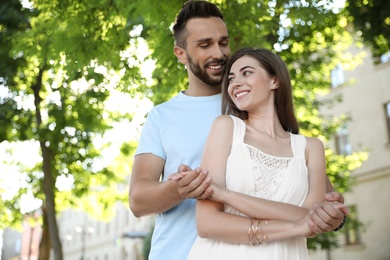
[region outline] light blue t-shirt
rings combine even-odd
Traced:
[[[221,94],[203,97],[199,97],[187,96],[181,92],[170,100],[155,107],[151,110],[143,127],[141,136],[137,150],[136,155],[144,153],[151,153],[162,158],[166,161],[163,181],[165,181],[169,175],[176,172],[180,164],[185,164],[189,166],[193,169],[200,166],[200,162],[204,146],[212,124],[216,117],[221,114]],[[187,259],[187,256],[197,236],[195,218],[195,199],[186,199],[182,203],[163,213],[156,216],[155,228],[152,239],[151,251],[149,257],[150,260],[182,260]]]

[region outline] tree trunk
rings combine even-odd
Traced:
[[[61,242],[59,238],[59,234],[57,222],[56,218],[54,185],[54,181],[52,172],[51,161],[52,156],[50,151],[45,145],[43,141],[40,141],[41,146],[43,161],[43,171],[44,173],[43,186],[47,211],[47,215],[49,235],[50,239],[51,239],[54,252],[54,259],[58,260],[62,260],[63,256]]]
[[[50,258],[50,250],[51,246],[49,233],[48,230],[47,211],[45,207],[46,206],[42,206],[42,220],[43,218],[42,234],[41,239],[39,247],[39,260],[49,260]]]
[[[36,80],[36,84],[32,86],[34,93],[34,103],[36,111],[36,115],[37,127],[39,136],[39,140],[43,161],[43,171],[44,175],[43,182],[43,187],[45,198],[45,206],[47,214],[47,224],[48,234],[51,240],[53,248],[54,254],[54,259],[59,260],[63,260],[63,256],[61,243],[59,238],[59,234],[56,217],[55,203],[54,180],[54,174],[52,170],[52,161],[54,157],[50,149],[46,145],[46,137],[42,131],[42,120],[40,108],[41,102],[42,100],[40,96],[40,93],[42,85],[42,76],[45,69],[41,69],[38,75]]]

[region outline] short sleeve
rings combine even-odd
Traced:
[[[161,140],[161,134],[158,126],[160,125],[158,114],[158,112],[155,108],[150,111],[148,115],[145,123],[143,127],[136,152],[135,151],[135,156],[141,154],[149,153],[160,157],[166,161],[166,156],[164,152],[163,147]]]

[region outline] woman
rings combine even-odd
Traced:
[[[322,202],[326,191],[325,157],[323,144],[319,139],[306,137],[298,134],[299,128],[294,114],[290,79],[287,68],[281,58],[270,51],[263,49],[244,48],[238,51],[229,59],[222,89],[223,99],[223,111],[227,114],[217,118],[213,124],[203,154],[201,167],[208,170],[214,182],[212,200],[198,200],[196,212],[197,226],[199,236],[192,248],[188,259],[308,259],[306,237],[313,236],[308,226],[309,211],[317,203]],[[335,207],[342,208],[342,204],[335,202]]]

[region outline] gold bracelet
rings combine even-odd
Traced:
[[[267,235],[265,234],[263,235],[263,239],[262,243],[265,243],[263,244],[267,243],[266,238],[267,240]],[[265,222],[265,227],[267,227],[268,223],[268,219],[266,219]]]
[[[250,226],[248,230],[248,234],[249,244],[253,246],[256,246],[261,244],[261,220],[255,219],[252,218],[251,221]],[[257,220],[257,224],[255,223]]]
[[[250,221],[250,225],[248,231],[248,236],[249,242],[252,246],[252,241],[255,235],[256,231],[254,224],[253,226],[255,219],[251,219]]]
[[[258,220],[258,230],[257,228],[258,233],[256,237],[256,245],[260,245],[261,243],[261,220]]]

